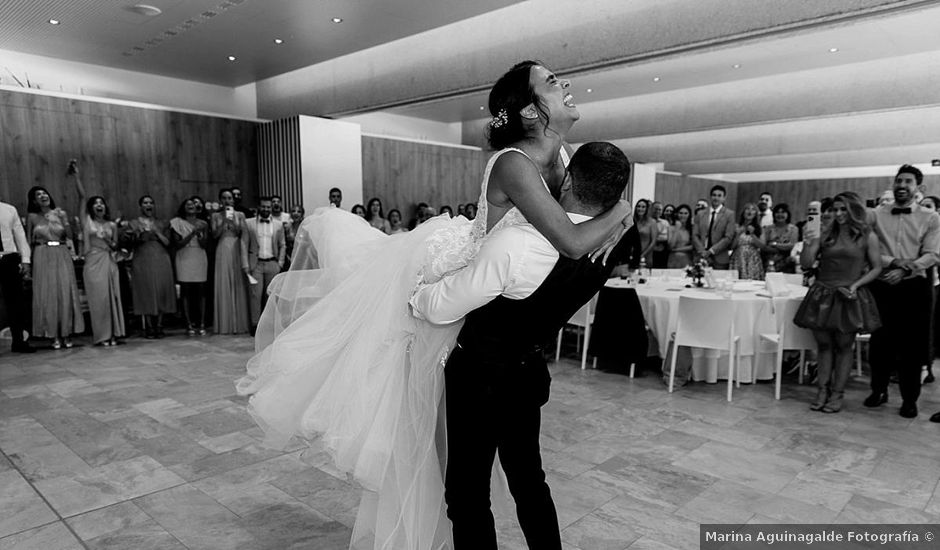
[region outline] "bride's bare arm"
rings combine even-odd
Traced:
[[[629,211],[621,202],[603,214],[589,221],[579,224],[572,223],[562,207],[551,195],[543,184],[537,168],[526,158],[520,154],[505,154],[496,161],[490,177],[490,190],[497,186],[521,212],[530,223],[564,256],[571,258],[579,258],[601,247],[615,231],[619,233],[622,221]]]

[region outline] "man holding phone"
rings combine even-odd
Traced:
[[[915,418],[918,413],[916,404],[919,397],[921,385],[921,366],[930,362],[928,355],[931,323],[932,283],[927,270],[940,261],[940,215],[917,205],[915,196],[923,180],[923,173],[913,165],[903,165],[897,170],[892,189],[895,202],[881,205],[872,212],[873,228],[881,245],[883,273],[870,287],[875,299],[883,325],[872,334],[870,346],[871,368],[871,394],[864,402],[865,407],[877,407],[888,401],[887,389],[892,368],[897,368],[902,403],[899,413],[904,418]]]

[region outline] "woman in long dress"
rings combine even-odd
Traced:
[[[462,323],[436,327],[412,318],[407,303],[418,282],[431,282],[466,265],[489,232],[528,220],[565,256],[578,257],[618,240],[629,210],[624,203],[589,222],[574,225],[553,197],[562,183],[568,151],[562,139],[579,116],[567,83],[536,62],[523,62],[514,67],[498,81],[490,95],[490,143],[497,152],[489,159],[484,176],[476,221],[438,216],[408,232],[389,236],[373,230],[365,220],[334,208],[318,209],[304,223],[295,242],[295,268],[306,266],[320,269],[288,272],[275,279],[256,339],[257,355],[249,362],[247,375],[237,383],[240,394],[254,394],[248,409],[274,442],[284,444],[292,435],[308,439],[319,435],[340,470],[352,473],[365,489],[351,543],[352,548],[450,548],[449,524],[444,516],[442,470],[435,442],[443,379],[443,365]]]
[[[135,314],[142,316],[142,326],[146,339],[161,338],[165,336],[162,322],[164,313],[176,313],[176,296],[171,259],[168,250],[170,243],[168,235],[168,226],[167,221],[155,218],[155,201],[151,195],[142,195],[138,201],[141,215],[130,221],[125,231],[125,240],[134,250],[132,262],[132,277],[133,309]]]
[[[32,248],[32,270],[33,284],[32,311],[33,317],[32,336],[53,339],[52,347],[59,350],[64,344],[67,349],[72,347],[71,334],[84,332],[84,323],[75,273],[71,241],[73,237],[67,213],[62,208],[57,208],[51,196],[45,188],[36,185],[28,191],[27,237]]]
[[[733,251],[732,260],[732,268],[738,271],[739,278],[743,280],[763,280],[764,274],[760,251],[763,246],[761,235],[762,230],[759,224],[758,210],[755,204],[749,203],[744,206],[740,215],[735,237],[732,246]]]
[[[89,310],[94,344],[107,347],[117,345],[117,338],[125,337],[125,324],[121,296],[119,271],[114,252],[118,249],[118,230],[115,222],[111,221],[109,209],[104,197],[96,195],[86,199],[86,192],[81,180],[78,167],[75,163],[71,173],[74,177],[80,201],[85,203],[86,212],[83,218],[83,249],[84,253],[83,282]]]
[[[216,241],[214,279],[214,312],[215,334],[234,334],[247,333],[249,329],[249,321],[247,275],[248,271],[247,254],[247,226],[244,215],[234,209],[234,198],[230,190],[224,189],[218,194],[223,210],[212,214],[211,223],[212,234]]]

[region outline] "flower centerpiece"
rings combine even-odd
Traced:
[[[700,288],[704,286],[703,279],[709,266],[708,262],[704,259],[699,259],[699,260],[689,265],[686,269],[686,275],[692,278],[694,286]]]

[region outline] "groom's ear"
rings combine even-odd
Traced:
[[[571,191],[573,184],[573,180],[570,171],[566,171],[565,177],[563,181],[560,189],[560,193],[566,193]]]
[[[531,120],[538,119],[538,112],[534,105],[535,104],[530,103],[525,107],[520,110],[520,116],[525,119]]]

